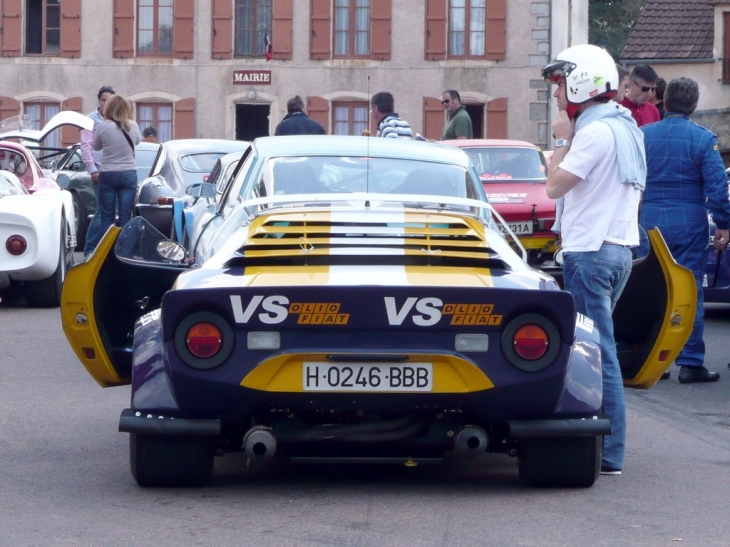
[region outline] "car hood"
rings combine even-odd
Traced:
[[[74,111],[62,111],[49,120],[41,130],[37,130],[22,128],[9,131],[0,134],[0,139],[8,139],[15,138],[33,142],[41,142],[53,131],[58,128],[65,125],[70,125],[90,131],[94,130],[94,121],[89,117]]]

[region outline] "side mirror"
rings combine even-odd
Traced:
[[[180,244],[167,240],[162,240],[157,243],[157,252],[161,258],[174,262],[181,262],[185,257],[185,249]]]
[[[68,188],[70,184],[70,180],[69,176],[63,173],[62,173],[57,176],[56,181],[56,182],[61,188],[66,189]]]
[[[216,189],[215,185],[211,183],[195,183],[186,188],[186,194],[192,197],[197,198],[202,198],[206,199],[215,198],[216,194]]]
[[[50,166],[49,166],[52,171],[55,171],[57,168],[58,164],[57,160],[53,160],[50,162]]]

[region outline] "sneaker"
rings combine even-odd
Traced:
[[[621,475],[622,471],[621,469],[618,469],[606,466],[601,466],[600,474],[603,475]]]

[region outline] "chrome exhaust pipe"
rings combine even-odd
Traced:
[[[255,426],[246,432],[243,441],[243,449],[249,459],[255,462],[264,462],[269,460],[274,456],[277,446],[276,438],[273,434],[270,429],[264,426]]]
[[[488,441],[486,433],[481,427],[475,426],[466,426],[459,431],[455,440],[454,447],[457,452],[462,455],[475,455],[486,450]]]

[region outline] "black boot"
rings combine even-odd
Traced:
[[[678,378],[680,383],[701,383],[714,382],[719,380],[719,373],[709,371],[703,366],[696,367],[692,366],[681,366]]]

